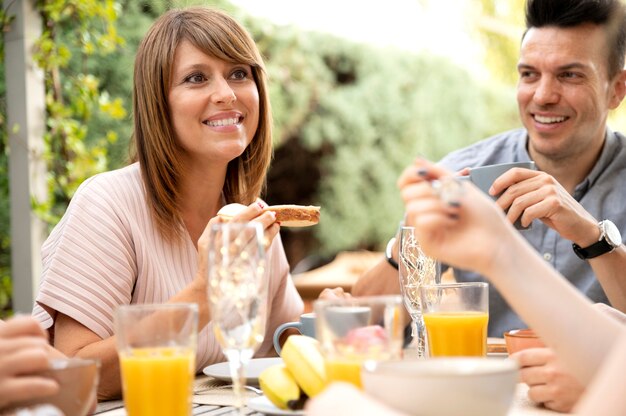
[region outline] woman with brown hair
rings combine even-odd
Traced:
[[[263,61],[253,40],[243,27],[223,12],[201,7],[166,12],[151,28],[139,46],[135,64],[133,97],[136,162],[124,168],[98,175],[84,182],[74,196],[64,216],[45,243],[43,249],[43,274],[34,314],[49,330],[55,347],[70,356],[95,357],[102,361],[99,397],[108,398],[120,395],[119,366],[113,333],[113,313],[117,305],[137,303],[192,302],[199,304],[201,331],[198,338],[197,371],[211,363],[225,360],[219,346],[209,330],[210,315],[207,303],[206,278],[206,251],[201,237],[209,224],[221,221],[216,215],[221,206],[234,202],[249,205],[235,220],[261,222],[268,243],[269,313],[265,340],[257,354],[266,355],[272,352],[271,335],[278,325],[299,315],[304,307],[289,275],[289,267],[279,235],[279,226],[272,212],[263,212],[263,202],[259,200],[272,154],[271,113]]]

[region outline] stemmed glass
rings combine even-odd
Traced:
[[[415,234],[415,227],[402,226],[400,231],[399,248],[399,275],[401,291],[405,306],[411,317],[412,321],[412,334],[419,358],[425,357],[426,346],[424,320],[423,322],[420,294],[419,288],[424,284],[440,284],[440,268],[439,264],[436,260],[425,255],[420,246]]]
[[[246,379],[246,368],[254,353],[264,338],[266,324],[267,292],[268,283],[265,277],[265,261],[264,234],[261,225],[257,223],[230,223],[212,225],[209,231],[208,258],[208,297],[214,334],[228,360],[235,395],[238,414],[243,414],[244,397],[243,392]]]

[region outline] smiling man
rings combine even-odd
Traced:
[[[619,231],[626,235],[626,180],[626,137],[611,130],[606,124],[609,111],[618,107],[626,94],[626,74],[623,68],[626,37],[623,6],[619,0],[528,0],[526,10],[527,29],[522,40],[517,68],[519,76],[517,95],[520,118],[525,128],[506,132],[450,154],[439,163],[454,170],[500,163],[534,160],[538,170],[512,169],[498,178],[491,191],[512,222],[519,218],[523,226],[533,225],[521,233],[544,257],[583,293],[595,302],[609,302],[618,309],[626,310],[626,280],[620,277],[626,267],[626,253]],[[491,290],[489,335],[502,336],[503,331],[525,325],[496,291]],[[482,276],[455,269],[455,277],[461,281],[483,280]]]
[[[626,94],[626,72],[623,67],[626,47],[626,24],[623,4],[618,0],[528,0],[526,6],[526,31],[523,36],[517,68],[519,76],[517,99],[523,128],[505,132],[449,154],[439,163],[454,171],[493,164],[534,160],[538,170],[512,169],[498,178],[490,191],[492,195],[499,195],[498,201],[512,223],[519,218],[523,226],[533,225],[521,233],[549,263],[563,274],[584,294],[594,302],[608,303],[626,312],[626,252],[620,234],[626,235],[626,136],[610,129],[606,124],[609,111],[618,107]],[[397,259],[397,247],[393,243],[388,246],[388,261],[383,261],[359,279],[353,290],[355,295],[399,292],[397,271],[393,266]],[[495,289],[491,289],[489,335],[501,337],[505,330],[526,326]],[[458,281],[484,281],[482,276],[461,270],[454,270]]]
[[[626,28],[623,5],[617,0],[528,0],[526,7],[527,29],[522,40],[517,68],[519,76],[517,95],[520,118],[525,128],[506,132],[450,154],[439,163],[454,170],[500,163],[534,160],[538,170],[513,169],[499,177],[491,190],[492,195],[499,195],[498,202],[512,222],[519,218],[523,226],[533,225],[521,233],[544,257],[583,293],[595,302],[611,303],[619,309],[626,310],[626,279],[621,277],[626,266],[626,253],[619,231],[626,235],[626,180],[626,137],[611,130],[606,124],[609,111],[618,107],[626,94],[626,73],[623,68],[626,43]],[[503,331],[525,325],[496,291],[492,290],[490,298],[490,336],[502,336]],[[483,280],[481,276],[455,269],[456,279],[463,281]]]
[[[523,226],[533,225],[520,233],[546,260],[593,302],[609,303],[620,311],[626,311],[626,252],[621,235],[626,235],[626,136],[610,129],[606,124],[609,111],[618,107],[626,94],[626,73],[623,68],[626,45],[626,26],[624,6],[619,0],[528,0],[526,6],[526,31],[523,36],[517,68],[519,76],[517,99],[523,128],[502,133],[450,154],[439,163],[453,171],[494,164],[534,160],[538,170],[512,169],[500,176],[489,192],[498,196],[497,203],[505,210],[510,221],[520,220]],[[544,349],[523,356],[522,378],[531,386],[530,397],[555,410],[569,410],[583,388],[555,362],[554,355]],[[388,244],[387,258],[360,278],[352,291],[353,295],[398,292],[396,243]],[[490,288],[489,336],[501,337],[505,330],[526,326],[495,289]],[[462,270],[454,270],[457,281],[485,281],[482,276]],[[541,287],[529,287],[528,291],[541,291]],[[554,298],[555,309],[559,307],[559,298]]]

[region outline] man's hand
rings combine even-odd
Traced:
[[[517,361],[521,368],[520,375],[521,381],[529,385],[528,397],[534,402],[543,404],[546,408],[560,412],[570,412],[584,391],[584,386],[561,365],[553,351],[548,348],[531,348],[512,354],[511,358]]]
[[[496,203],[504,210],[508,209],[507,217],[512,223],[519,217],[522,225],[526,227],[535,219],[539,219],[547,225],[555,230],[564,238],[584,247],[588,246],[599,239],[600,232],[597,225],[598,221],[579,204],[555,178],[544,172],[525,169],[516,168],[508,171],[495,180],[489,192],[492,195],[500,195]]]
[[[326,300],[341,299],[348,299],[352,297],[350,293],[344,291],[342,287],[336,287],[334,288],[325,288],[320,294],[318,298]]]

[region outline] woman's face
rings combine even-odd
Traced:
[[[185,39],[178,46],[175,53],[172,77],[168,98],[172,122],[177,141],[184,150],[189,162],[197,161],[204,164],[208,161],[226,163],[240,156],[253,139],[259,123],[259,94],[250,66],[245,64],[235,64],[218,59],[206,54]]]

